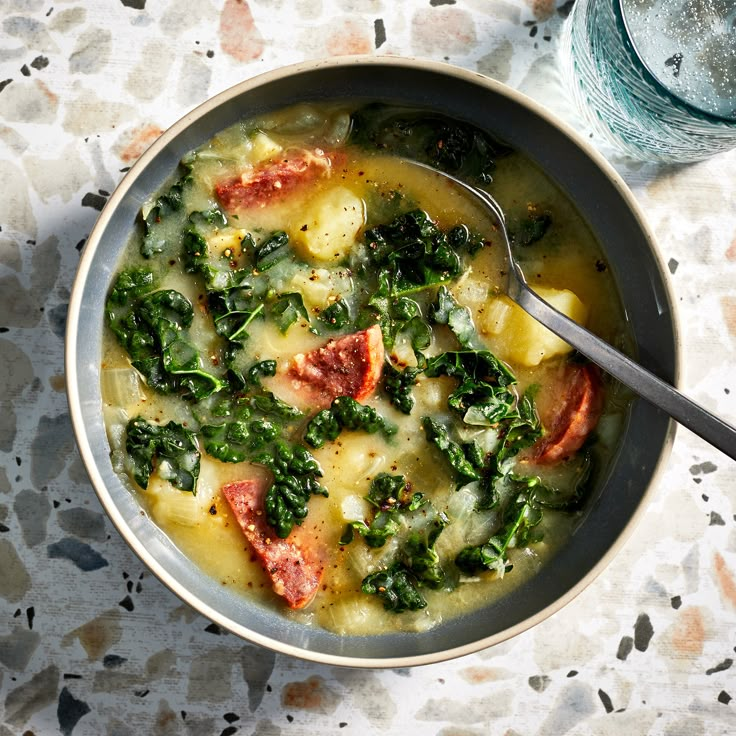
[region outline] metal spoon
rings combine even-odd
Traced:
[[[482,203],[498,223],[498,228],[505,246],[511,275],[508,280],[506,290],[509,297],[539,322],[623,384],[731,458],[736,460],[736,429],[697,404],[671,386],[553,307],[529,287],[522,271],[513,254],[502,208],[490,194],[441,171],[417,162],[412,163],[447,179]]]

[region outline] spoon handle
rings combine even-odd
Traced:
[[[513,297],[524,310],[623,384],[711,444],[736,461],[736,429],[692,401],[669,384],[662,380],[550,305],[525,284],[517,282],[519,289]]]

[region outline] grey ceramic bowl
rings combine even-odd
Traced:
[[[616,459],[590,499],[584,517],[569,543],[532,579],[501,600],[471,614],[449,621],[426,633],[397,634],[375,637],[340,636],[296,623],[237,594],[202,573],[160,532],[112,470],[102,415],[100,367],[104,301],[117,264],[144,201],[173,173],[183,155],[241,118],[302,101],[354,98],[391,101],[425,107],[464,119],[492,132],[535,160],[569,194],[603,245],[618,281],[642,364],[666,380],[677,382],[677,337],[670,297],[651,234],[632,195],[610,165],[585,142],[530,99],[483,76],[446,65],[394,58],[353,57],[292,66],[248,80],[214,97],[184,117],[157,140],[128,173],[103,210],[83,252],[70,303],[67,333],[66,372],[70,410],[79,449],[99,499],[119,532],[148,567],[173,592],[212,621],[246,639],[284,653],[326,663],[366,667],[401,666],[431,663],[479,650],[517,634],[543,620],[572,599],[605,568],[634,527],[647,502],[655,478],[671,445],[673,427],[665,415],[641,400],[633,403]]]

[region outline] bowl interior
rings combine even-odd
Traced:
[[[380,100],[428,108],[466,120],[493,133],[536,161],[577,205],[604,249],[618,282],[642,364],[666,380],[675,382],[677,371],[677,337],[669,295],[651,236],[630,193],[602,158],[528,99],[479,75],[440,64],[393,59],[361,58],[304,64],[247,81],[215,97],[183,118],[146,152],[111,197],[86,245],[71,298],[67,337],[67,377],[71,415],[80,451],[97,493],[118,530],[151,570],[171,589],[207,617],[239,635],[279,651],[319,661],[360,666],[399,666],[426,663],[471,652],[505,639],[533,625],[566,603],[600,572],[630,532],[672,437],[668,416],[642,401],[634,401],[615,462],[599,486],[570,542],[536,576],[493,605],[440,625],[428,634],[398,634],[375,637],[340,636],[289,621],[216,583],[188,561],[146,515],[112,470],[102,415],[99,370],[105,296],[142,204],[172,174],[182,156],[237,120],[302,101],[340,99]]]

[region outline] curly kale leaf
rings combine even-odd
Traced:
[[[289,238],[287,233],[283,231],[275,231],[268,237],[255,247],[254,265],[257,270],[261,272],[268,270],[280,261],[287,257],[289,253]]]
[[[396,613],[419,610],[426,607],[427,603],[418,588],[418,583],[415,576],[398,560],[388,568],[368,575],[363,579],[361,588],[364,593],[378,596],[383,602],[384,609]]]
[[[481,478],[479,471],[474,465],[476,455],[474,450],[467,454],[463,446],[453,441],[447,428],[430,417],[426,416],[421,419],[428,440],[434,443],[447,459],[448,462],[458,475],[465,479],[472,480],[477,480]]]
[[[390,436],[396,432],[397,428],[378,414],[374,408],[361,404],[349,396],[340,396],[333,400],[330,407],[317,413],[308,423],[305,434],[305,441],[314,448],[320,448],[328,441],[334,441],[344,429],[351,430],[359,430],[371,434],[380,431],[385,435]]]
[[[140,248],[141,255],[147,259],[164,251],[167,245],[167,231],[159,225],[174,213],[180,212],[184,206],[184,192],[191,185],[193,178],[189,172],[169,187],[165,193],[159,196],[144,218],[144,226],[145,232]]]
[[[308,501],[312,495],[328,495],[326,489],[320,485],[317,479],[322,476],[322,470],[317,462],[307,449],[299,445],[290,445],[278,439],[269,450],[251,458],[251,461],[264,466],[271,470],[274,479],[272,484],[266,493],[265,501],[266,519],[280,538],[287,538],[295,524],[301,524],[308,512]]]
[[[269,315],[274,319],[282,334],[286,334],[289,328],[300,319],[304,319],[309,324],[309,314],[304,304],[302,295],[295,292],[282,294],[277,296],[275,301],[269,310]]]
[[[479,341],[470,311],[467,307],[460,305],[445,286],[441,286],[438,291],[436,301],[430,306],[430,320],[437,324],[448,325],[457,338],[458,342],[465,348],[472,349],[478,345]]]
[[[255,419],[249,422],[241,419],[234,419],[228,422],[214,425],[203,425],[200,430],[203,438],[205,451],[210,455],[223,462],[237,463],[245,461],[253,452],[261,450],[266,447],[281,435],[281,426],[264,419]]]
[[[195,494],[200,465],[200,454],[192,431],[172,421],[165,425],[151,424],[140,416],[129,421],[126,431],[126,451],[132,467],[132,474],[138,485],[145,489],[148,485],[151,474],[156,467],[159,475],[179,489]]]
[[[420,586],[425,585],[433,589],[439,589],[445,584],[446,576],[441,564],[439,556],[435,549],[436,542],[440,534],[449,523],[449,519],[445,514],[440,512],[421,530],[410,533],[399,554],[401,561],[406,568],[412,572]]]
[[[462,272],[462,263],[459,255],[450,244],[446,234],[421,210],[415,210],[397,217],[393,222],[376,226],[366,231],[364,237],[370,259],[388,275],[389,284],[388,297],[396,297],[414,293],[456,278]]]
[[[408,366],[401,371],[390,364],[385,364],[382,376],[383,389],[394,406],[404,414],[410,414],[415,404],[415,399],[411,389],[417,384],[417,378],[422,372],[422,368]]]
[[[428,360],[425,372],[428,377],[434,377],[445,375],[463,380],[470,379],[476,381],[492,382],[501,387],[505,387],[516,383],[515,377],[509,368],[492,353],[486,350],[466,350],[464,351],[451,351],[443,353]]]
[[[507,550],[540,541],[541,535],[535,535],[535,529],[543,517],[543,509],[536,496],[535,487],[539,481],[535,479],[519,479],[515,481],[518,489],[507,502],[503,512],[501,526],[487,542],[479,545],[466,547],[456,556],[455,563],[466,574],[475,574],[484,570],[490,570],[502,575],[510,569]]]
[[[225,383],[216,376],[202,369],[198,350],[187,338],[187,328],[192,324],[193,310],[191,302],[179,292],[170,289],[151,292],[136,299],[135,295],[145,287],[136,285],[135,278],[131,286],[131,273],[124,270],[116,280],[107,303],[107,319],[114,334],[130,356],[133,366],[141,373],[152,388],[161,393],[180,393],[187,398],[200,400],[222,389]],[[118,304],[127,296],[133,299],[124,304]],[[141,277],[143,283],[148,284],[148,279]]]
[[[489,183],[492,179],[496,159],[508,152],[508,148],[484,131],[470,124],[440,114],[419,111],[399,106],[382,103],[371,103],[353,113],[350,142],[364,147],[423,162],[462,178],[468,178],[477,183]]]
[[[391,475],[387,473],[380,473],[372,480],[369,492],[365,498],[377,511],[370,522],[354,521],[349,523],[340,541],[341,544],[350,544],[356,530],[370,547],[382,547],[388,539],[398,533],[402,527],[400,512],[414,511],[427,503],[422,493],[412,492],[412,485],[408,483],[403,475]]]
[[[320,316],[320,320],[331,330],[340,330],[346,327],[351,322],[351,316],[348,303],[343,299],[339,299],[323,310]]]
[[[509,236],[512,245],[525,247],[533,244],[542,239],[553,222],[550,214],[545,212],[540,214],[531,213],[525,218],[521,219],[509,227]]]

